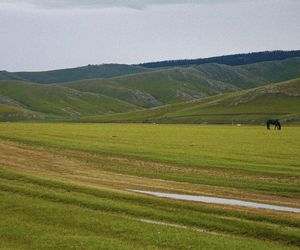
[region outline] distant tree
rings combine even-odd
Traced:
[[[290,51],[284,51],[279,50],[275,51],[253,52],[252,53],[242,54],[228,55],[215,57],[195,59],[175,60],[170,60],[158,62],[153,62],[140,64],[138,65],[147,68],[155,68],[168,67],[183,66],[198,65],[210,63],[216,63],[229,65],[233,66],[238,65],[242,65],[260,62],[266,61],[281,60],[296,57],[300,57],[300,50]]]

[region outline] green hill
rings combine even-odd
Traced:
[[[227,65],[247,65],[259,62],[276,61],[295,58],[296,57],[300,57],[300,50],[294,51],[271,51],[257,52],[246,54],[229,55],[223,56],[191,60],[182,60],[166,61],[151,63],[146,63],[138,65],[114,64],[91,65],[80,67],[47,71],[35,72],[14,72],[0,71],[0,80],[16,80],[47,84],[48,83],[60,83],[80,80],[100,78],[108,78],[144,72],[148,72],[154,70],[159,70],[168,68],[185,67],[204,65],[209,63]]]
[[[123,75],[149,71],[150,69],[143,68],[139,66],[135,66],[118,64],[104,64],[102,65],[90,65],[82,67],[49,71],[35,72],[17,72],[13,73],[5,71],[0,71],[0,80],[19,80],[32,82],[39,83],[59,83],[72,81],[84,79],[103,78],[108,78]]]
[[[80,116],[85,115],[121,112],[136,110],[139,108],[128,103],[98,94],[86,93],[58,85],[50,85],[36,84],[17,81],[0,81],[0,104],[2,104],[2,108],[0,110],[0,114],[3,120],[9,119],[9,117],[25,117],[40,118],[49,115],[60,117]]]
[[[87,80],[68,83],[64,86],[82,91],[102,94],[123,100],[146,108],[164,105],[164,104],[180,102],[184,100],[190,100],[203,97],[209,95],[213,95],[227,91],[234,91],[238,89],[234,86],[202,77],[197,69],[193,68],[175,68],[151,72],[119,77],[118,78],[104,79]]]
[[[270,83],[283,81],[295,78],[300,77],[300,57],[280,61],[264,62],[239,66],[232,66],[217,64],[207,64],[195,66],[164,69],[143,73],[135,74],[107,79],[98,79],[78,81],[64,84],[65,86],[82,91],[102,94],[108,96],[115,98],[146,108],[187,101],[229,92],[256,87]]]
[[[0,102],[0,121],[12,121],[25,120],[42,119],[43,117],[42,115],[36,112],[31,111],[25,108],[17,106],[6,104],[1,104]]]
[[[121,113],[125,112],[125,115],[107,116],[95,119],[106,121],[140,121],[178,122],[187,123],[212,122],[212,123],[241,121],[256,122],[265,119],[266,115],[271,115],[276,103],[281,104],[276,111],[283,107],[298,105],[298,97],[287,96],[281,92],[276,95],[278,99],[275,103],[275,95],[261,97],[255,99],[256,103],[260,102],[260,107],[268,107],[268,102],[273,103],[270,110],[265,108],[265,116],[260,113],[256,115],[256,105],[252,108],[247,106],[232,107],[232,111],[220,109],[206,109],[205,113],[201,113],[201,118],[198,114],[198,106],[193,110],[177,110],[182,104],[188,101],[188,105],[199,103],[199,105],[208,100],[219,100],[220,94],[231,93],[222,97],[233,97],[241,94],[243,90],[300,77],[300,58],[291,58],[286,60],[266,62],[237,66],[233,66],[217,64],[206,64],[187,67],[180,67],[168,68],[120,76],[107,79],[89,79],[57,84],[43,84],[31,83],[18,80],[0,80],[0,120],[4,121],[28,119],[60,119],[67,120],[72,119],[79,120],[84,117]],[[165,112],[165,107],[154,110],[155,117],[152,116],[153,110],[142,112],[137,116],[129,112],[164,106],[170,104]],[[281,114],[289,114],[289,110],[283,110]],[[157,116],[156,111],[163,114]],[[209,96],[217,96],[210,99]],[[236,115],[237,110],[241,113]],[[172,112],[168,110],[171,106]],[[222,117],[225,113],[229,115]],[[222,113],[216,113],[217,110]],[[236,114],[231,116],[232,112]]]
[[[121,114],[91,117],[84,118],[82,121],[99,122],[141,122],[164,123],[261,123],[270,118],[277,118],[288,122],[300,120],[300,78],[293,80],[242,91],[205,98],[201,100],[188,102],[140,111]]]

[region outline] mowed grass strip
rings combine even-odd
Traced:
[[[208,180],[213,180],[220,176],[227,178],[229,182],[238,178],[244,181],[255,178],[249,172],[233,170],[211,169],[185,166],[183,167],[172,164],[160,163],[124,157],[111,156],[103,154],[98,154],[75,150],[67,150],[36,146],[32,146],[8,141],[0,141],[0,165],[6,166],[19,172],[38,174],[41,176],[51,176],[64,181],[70,181],[84,185],[99,186],[104,186],[116,189],[132,189],[155,190],[165,192],[189,194],[224,197],[249,200],[260,202],[295,207],[298,203],[298,199],[294,197],[280,197],[251,190],[244,190],[217,185],[218,186],[190,183],[182,181],[182,177],[191,177],[199,183],[203,180],[204,184]],[[258,182],[262,179],[267,178],[268,183],[286,183],[292,179],[275,176],[265,176],[261,174],[260,176],[254,175]],[[180,179],[180,181],[169,181],[173,178]]]
[[[284,216],[280,213],[280,218],[275,211],[275,215],[266,214],[262,215],[253,213],[246,213],[237,211],[232,208],[223,208],[213,207],[210,205],[202,204],[201,206],[197,206],[184,202],[185,203],[180,202],[180,203],[173,201],[172,203],[152,197],[144,196],[130,192],[103,187],[99,186],[97,188],[84,185],[80,185],[66,181],[59,181],[55,178],[47,179],[35,175],[21,174],[14,171],[8,170],[4,167],[0,171],[0,178],[7,180],[16,181],[20,184],[29,185],[37,185],[43,187],[53,188],[57,190],[63,190],[68,192],[71,191],[91,195],[101,198],[116,199],[127,202],[131,202],[135,204],[140,203],[144,205],[156,205],[160,207],[166,206],[169,207],[176,207],[176,205],[180,204],[181,207],[191,210],[203,213],[212,213],[216,215],[231,217],[256,221],[263,221],[271,223],[294,227],[300,227],[300,217],[295,214],[287,214],[290,216]],[[254,209],[255,212],[260,210]]]
[[[105,170],[127,174],[183,182],[203,184],[215,186],[237,188],[254,192],[263,192],[283,197],[300,198],[300,129],[296,127],[285,128],[281,131],[268,131],[263,127],[205,126],[179,125],[159,125],[75,124],[21,124],[0,124],[0,138],[13,140],[39,146],[90,152],[97,155],[112,155],[155,162],[177,164],[179,168],[152,168],[129,164],[124,168],[120,168],[116,165],[103,164]]]
[[[263,217],[239,212],[231,211],[228,209],[215,208],[208,206],[194,205],[183,202],[169,201],[124,192],[91,188],[50,180],[18,174],[2,169],[0,177],[1,179],[0,189],[5,192],[39,199],[50,202],[81,207],[99,211],[142,219],[148,219],[203,229],[221,233],[244,236],[279,242],[296,246],[300,246],[300,238],[299,219],[294,220],[267,216]]]
[[[275,243],[264,241],[219,235],[214,235],[207,233],[188,229],[176,228],[165,225],[154,225],[141,222],[117,215],[82,207],[64,204],[26,196],[4,192],[0,192],[1,203],[0,204],[0,235],[1,239],[0,243],[0,247],[4,249],[200,249],[297,249],[290,246],[285,246]]]
[[[133,167],[138,172],[138,168],[143,169],[151,169],[159,172],[168,171],[169,167],[181,174],[180,168],[172,165],[132,159],[121,157],[114,157],[88,153],[80,151],[74,151],[40,147],[27,145],[14,142],[0,141],[0,150],[3,154],[0,155],[0,164],[10,169],[20,173],[32,174],[44,177],[49,177],[66,182],[95,187],[106,187],[114,189],[128,190],[132,189],[147,190],[153,190],[164,192],[212,196],[242,199],[270,204],[294,207],[298,204],[298,199],[286,197],[278,197],[278,196],[255,193],[235,188],[227,188],[225,187],[172,181],[135,175],[123,174],[118,173],[117,168],[122,170]],[[210,178],[211,171],[208,175],[206,169],[197,169],[201,170],[203,177]],[[117,171],[108,171],[107,168],[112,166]],[[237,208],[244,210],[246,208]]]

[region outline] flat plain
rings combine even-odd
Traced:
[[[7,249],[146,249],[296,249],[300,247],[300,214],[261,209],[172,200],[131,192],[131,189],[230,198],[300,208],[300,129],[296,127],[285,127],[280,131],[268,130],[262,126],[241,126],[221,125],[217,126],[193,125],[97,124],[45,123],[1,123],[0,131],[0,248]]]

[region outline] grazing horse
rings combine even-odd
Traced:
[[[267,129],[270,129],[270,125],[275,125],[274,129],[277,130],[275,129],[281,130],[281,125],[279,121],[280,120],[268,120],[267,123]]]

